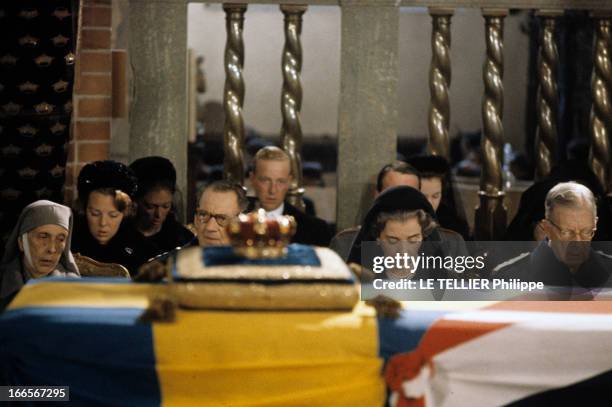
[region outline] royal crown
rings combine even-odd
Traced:
[[[230,221],[227,226],[227,230],[231,240],[232,245],[236,254],[251,259],[264,259],[277,258],[285,256],[287,252],[287,247],[291,238],[295,234],[297,225],[293,216],[281,216],[274,219],[267,218],[264,209],[259,210],[248,214],[242,214]]]

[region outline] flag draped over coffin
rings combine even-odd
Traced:
[[[337,406],[369,406],[382,405],[385,395],[381,374],[382,360],[378,355],[376,320],[371,312],[261,312],[178,310],[175,322],[142,322],[141,317],[151,297],[164,288],[162,284],[138,284],[107,279],[67,280],[45,279],[28,283],[0,318],[0,385],[70,385],[70,401],[83,405],[180,405]]]
[[[569,301],[565,302],[502,302],[477,310],[444,314],[431,325],[423,335],[416,350],[394,356],[386,368],[386,380],[392,390],[391,405],[396,407],[468,405],[472,406],[525,405],[579,405],[591,400],[607,406],[612,402],[612,395],[609,390],[612,383],[612,301],[597,301],[581,302]]]
[[[385,373],[393,406],[494,406],[507,404],[534,405],[590,400],[609,401],[612,378],[612,301],[568,302],[508,302],[492,304],[448,304],[409,303],[396,320],[376,319],[370,308],[358,306],[351,312],[229,311],[177,310],[175,322],[145,322],[141,318],[151,298],[167,289],[163,284],[138,284],[106,279],[75,280],[49,279],[29,282],[0,317],[0,385],[69,385],[71,401],[84,405],[169,405],[362,406],[382,406],[386,397],[381,372],[383,361],[391,358]]]

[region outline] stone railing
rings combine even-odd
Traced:
[[[483,16],[483,34],[486,45],[483,68],[482,127],[483,168],[479,190],[480,201],[475,218],[475,236],[483,240],[501,238],[506,226],[502,172],[504,133],[503,124],[504,20],[510,9],[535,9],[542,23],[538,62],[537,123],[536,139],[537,177],[544,177],[551,170],[557,136],[556,121],[558,106],[557,83],[558,57],[555,35],[558,20],[567,9],[589,10],[595,22],[595,47],[592,86],[593,101],[591,113],[592,167],[604,186],[608,186],[610,162],[609,135],[612,125],[612,81],[611,40],[612,0],[496,0],[480,1],[440,0],[435,1],[417,0],[390,1],[386,0],[306,1],[301,4],[283,0],[257,0],[225,4],[227,39],[225,53],[225,176],[242,184],[244,180],[244,165],[242,159],[244,128],[242,109],[245,85],[242,74],[244,55],[243,33],[244,19],[249,4],[278,4],[285,20],[285,43],[281,56],[283,85],[280,106],[283,120],[280,143],[291,158],[295,178],[289,192],[289,199],[299,206],[302,194],[300,149],[302,142],[300,115],[302,92],[300,79],[302,60],[300,36],[303,15],[309,5],[339,6],[341,10],[341,73],[338,142],[337,224],[340,229],[355,224],[369,203],[372,175],[396,156],[398,120],[398,69],[399,13],[401,7],[428,7],[432,22],[431,48],[432,52],[429,81],[431,95],[428,119],[429,131],[428,149],[431,153],[449,157],[449,125],[451,110],[448,94],[451,87],[450,26],[455,8],[480,8]],[[130,44],[132,65],[135,73],[135,97],[131,114],[131,159],[152,153],[172,157],[176,163],[185,163],[187,138],[186,37],[188,0],[130,0]],[[206,0],[193,3],[219,3]],[[179,164],[179,175],[185,164]]]

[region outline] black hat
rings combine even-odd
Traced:
[[[444,157],[432,155],[418,155],[410,158],[406,161],[410,164],[416,169],[418,170],[422,177],[427,178],[430,176],[445,176],[449,170],[449,166],[448,162]]]
[[[98,161],[90,163],[83,167],[78,177],[77,185],[79,198],[83,201],[87,200],[89,193],[96,189],[109,188],[120,190],[133,198],[136,194],[138,186],[136,177],[131,169],[122,163],[110,160]]]
[[[138,196],[143,196],[152,188],[156,186],[162,186],[167,188],[174,194],[176,187],[176,171],[174,166],[171,161],[166,158],[159,156],[150,156],[135,160],[130,167],[134,172],[138,180]]]
[[[347,262],[361,263],[361,243],[367,241],[375,241],[377,236],[372,235],[372,226],[381,212],[394,212],[399,210],[406,211],[411,211],[420,209],[426,212],[432,219],[436,220],[436,214],[431,205],[424,195],[417,189],[407,186],[397,186],[386,189],[378,196],[365,216],[358,234],[353,242]],[[438,231],[434,230],[425,240],[432,241],[439,241],[440,237]]]

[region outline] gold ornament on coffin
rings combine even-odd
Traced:
[[[297,225],[294,218],[290,216],[282,216],[275,219],[268,219],[264,210],[260,208],[258,211],[247,214],[241,214],[236,218],[232,219],[226,227],[231,240],[232,245],[236,254],[250,259],[266,259],[283,257],[287,252],[287,245],[289,244],[291,237],[295,234]]]
[[[169,295],[175,298],[177,304],[184,308],[193,309],[213,309],[270,310],[351,310],[359,300],[359,294],[350,270],[340,257],[329,248],[312,248],[319,261],[319,265],[277,264],[262,264],[255,261],[243,261],[239,260],[235,263],[214,265],[203,263],[202,248],[194,247],[179,251],[177,257],[170,260],[165,270],[170,282]],[[212,252],[216,248],[203,248]]]

